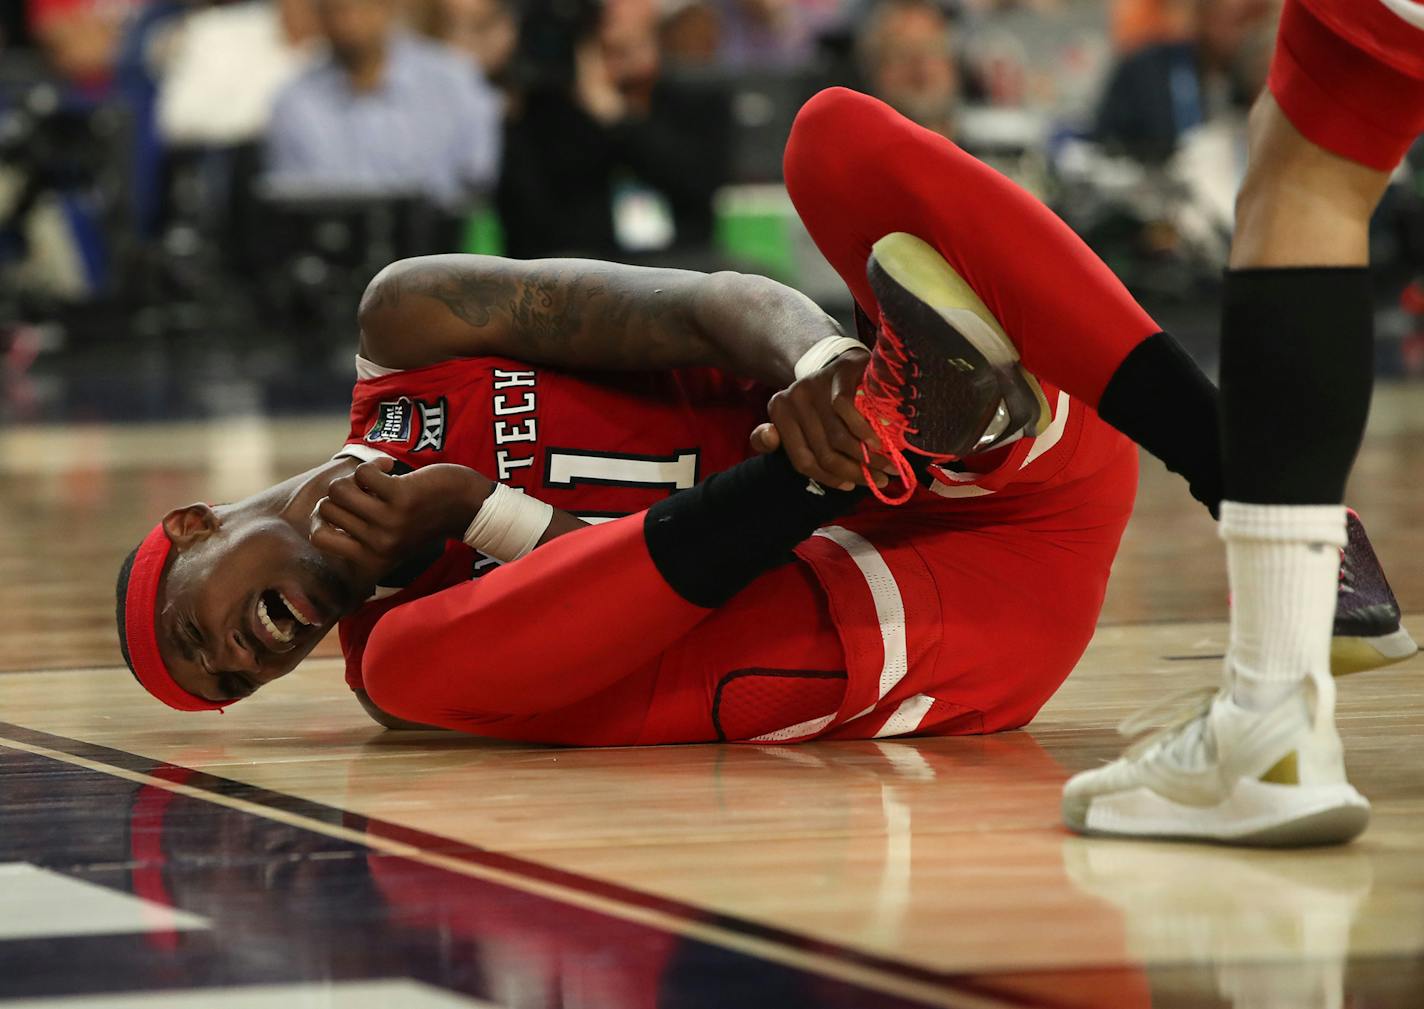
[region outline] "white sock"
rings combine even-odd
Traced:
[[[1226,544],[1232,599],[1231,626],[1227,663],[1235,703],[1258,711],[1270,708],[1298,688],[1307,676],[1329,677],[1333,623],[1338,591],[1339,552],[1346,542],[1346,515],[1344,505],[1264,505],[1222,501],[1219,534]]]

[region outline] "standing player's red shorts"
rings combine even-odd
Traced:
[[[1424,128],[1424,5],[1413,0],[1286,0],[1268,85],[1275,100],[1296,128],[1314,144],[1378,171],[1393,171]]]

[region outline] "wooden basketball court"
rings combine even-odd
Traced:
[[[1280,853],[1075,839],[1059,827],[1057,801],[1063,778],[1119,751],[1116,721],[1152,699],[1214,679],[1224,644],[1226,597],[1221,550],[1210,521],[1176,478],[1144,459],[1143,485],[1096,640],[1065,687],[1027,731],[977,738],[580,751],[493,743],[446,733],[387,733],[368,721],[343,684],[334,639],[291,678],[223,714],[178,715],[147,698],[120,663],[114,629],[113,579],[120,561],[158,514],[187,500],[232,500],[325,457],[342,441],[345,420],[14,429],[0,434],[0,870],[0,1007],[608,1007],[1233,1007],[1237,1009],[1418,1009],[1424,995],[1424,658],[1341,682],[1340,719],[1352,780],[1376,805],[1364,838],[1344,848]],[[1417,636],[1424,639],[1424,388],[1382,388],[1351,491]]]

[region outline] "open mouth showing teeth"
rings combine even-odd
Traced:
[[[258,618],[265,630],[280,644],[292,644],[300,627],[310,626],[312,622],[278,589],[270,589],[263,592],[259,597],[256,609]]]

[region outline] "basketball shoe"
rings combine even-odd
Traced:
[[[1406,660],[1418,652],[1418,645],[1402,625],[1400,608],[1357,513],[1350,508],[1347,512],[1347,543],[1341,552],[1340,578],[1331,652],[1331,671],[1338,676],[1375,669]]]
[[[1051,419],[1047,401],[1036,380],[1019,365],[1019,353],[985,303],[939,253],[925,241],[905,233],[892,233],[875,242],[867,264],[867,276],[880,308],[881,326],[855,403],[879,435],[886,456],[896,463],[904,489],[892,498],[875,486],[866,461],[867,483],[881,500],[895,505],[909,499],[917,482],[906,456],[907,451],[938,465],[1005,445],[1022,436],[1040,434]],[[933,410],[922,408],[921,400],[933,404]]]
[[[1272,709],[1253,711],[1235,704],[1229,684],[1182,711],[1176,721],[1134,744],[1123,756],[1105,766],[1075,775],[1065,785],[1061,809],[1065,824],[1076,833],[1282,847],[1344,843],[1359,834],[1368,823],[1369,803],[1346,780],[1342,750],[1334,721],[1334,681],[1329,677],[1308,677],[1301,687]],[[1123,724],[1124,733],[1140,727],[1155,713],[1149,709]]]

